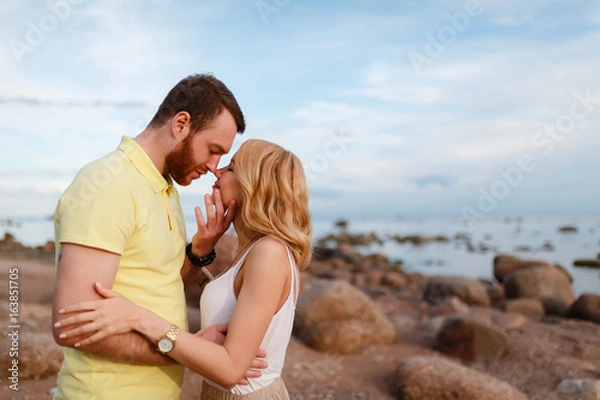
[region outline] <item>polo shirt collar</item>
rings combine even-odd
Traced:
[[[172,180],[169,175],[166,180],[160,173],[150,158],[141,146],[131,138],[124,135],[118,148],[118,149],[124,152],[137,170],[145,179],[149,184],[155,193],[156,193],[166,190],[168,194],[172,189]]]

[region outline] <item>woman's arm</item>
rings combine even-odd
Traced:
[[[175,347],[168,355],[175,360],[196,372],[224,387],[233,387],[244,374],[255,357],[273,316],[287,297],[291,277],[287,251],[284,245],[275,239],[267,238],[254,246],[247,258],[239,277],[242,281],[237,302],[230,321],[224,344],[220,345],[209,342],[188,332],[182,332],[178,335]],[[104,336],[129,330],[135,330],[142,334],[156,346],[157,339],[169,332],[170,322],[145,309],[138,307],[124,298],[104,289],[100,289],[110,299],[84,303],[70,307],[65,307],[66,311],[87,311],[60,322],[65,325],[76,322],[89,321],[89,323],[64,334],[73,335],[97,331],[92,336],[81,342],[81,346],[90,341],[100,340]]]
[[[174,349],[168,354],[180,363],[222,386],[229,388],[234,386],[249,366],[261,343],[273,317],[287,296],[291,276],[286,247],[280,242],[271,238],[266,238],[255,245],[250,252],[240,273],[242,281],[237,302],[230,320],[227,334],[223,347],[209,343],[199,343],[191,334],[180,334]],[[141,332],[149,338],[158,333],[160,337],[168,331],[170,324],[156,326],[149,336],[146,332]]]

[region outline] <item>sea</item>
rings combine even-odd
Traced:
[[[573,266],[576,259],[597,259],[600,255],[600,216],[522,216],[481,218],[467,225],[461,218],[445,217],[397,217],[389,218],[314,218],[313,225],[315,242],[326,235],[340,233],[339,220],[346,223],[346,231],[350,233],[374,233],[382,240],[368,246],[358,246],[357,250],[364,254],[380,253],[395,261],[402,261],[404,270],[408,272],[419,272],[428,275],[453,275],[484,279],[493,281],[493,259],[498,254],[507,254],[530,260],[541,260],[559,264],[571,273],[576,294],[591,293],[600,294],[600,269]],[[22,243],[29,246],[39,246],[54,238],[53,221],[46,217],[22,217],[0,220],[0,232],[10,232]],[[449,241],[443,242],[434,240],[422,245],[415,245],[409,242],[400,243],[391,237],[415,235],[430,237],[445,236]],[[193,217],[185,221],[189,240],[195,231],[195,221]],[[562,227],[572,227],[571,231],[563,232]]]

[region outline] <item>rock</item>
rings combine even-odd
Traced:
[[[545,314],[545,309],[543,304],[539,299],[532,299],[526,298],[524,299],[513,299],[507,300],[499,305],[500,309],[506,312],[514,313],[518,313],[527,317],[534,319],[538,319],[542,318]]]
[[[368,271],[369,270],[377,270],[386,271],[390,269],[390,263],[388,258],[384,255],[379,253],[374,253],[376,254],[371,254],[365,257],[364,262],[363,268]]]
[[[486,287],[483,283],[478,280],[455,276],[438,276],[429,278],[425,286],[423,298],[430,303],[437,303],[443,301],[446,297],[455,296],[465,303],[471,305],[490,305],[490,298],[487,292]]]
[[[405,276],[407,280],[407,285],[410,289],[415,290],[422,290],[425,286],[429,278],[425,275],[420,273],[414,272],[416,273],[407,273]]]
[[[30,333],[22,331],[19,334],[18,365],[20,379],[26,379],[39,380],[55,374],[59,371],[63,360],[62,348],[55,343],[52,335],[44,333]],[[7,366],[11,365],[13,358],[9,355],[12,342],[5,336],[0,343],[0,365]],[[2,377],[6,380],[8,369],[3,367]]]
[[[539,299],[544,305],[546,313],[564,316],[575,299],[575,293],[571,284],[562,272],[554,268],[530,268],[517,271],[507,277],[505,284],[505,292],[507,298],[530,298]]]
[[[366,283],[369,285],[376,286],[380,285],[382,281],[384,276],[384,272],[382,271],[369,271],[366,275]]]
[[[337,280],[316,285],[302,293],[298,299],[297,310],[294,325],[294,333],[308,345],[318,350],[337,353],[350,353],[360,351],[365,345],[376,344],[389,344],[393,342],[395,336],[393,323],[377,308],[375,303],[364,293],[347,282]]]
[[[600,268],[600,259],[578,259],[573,262],[574,266],[584,267],[595,268]]]
[[[500,313],[492,315],[492,320],[493,324],[501,328],[505,331],[508,331],[512,329],[518,329],[523,327],[527,325],[528,321],[526,317],[520,314],[516,313],[512,313]]]
[[[387,272],[383,277],[381,283],[385,286],[391,289],[401,289],[407,285],[408,281],[404,274],[397,272]]]
[[[419,246],[429,243],[431,240],[430,238],[420,235],[416,235],[412,236],[408,236],[407,239],[409,241],[414,245]]]
[[[448,318],[438,333],[435,345],[435,349],[452,356],[458,357],[466,361],[489,361],[502,358],[508,352],[508,338],[506,334],[497,328],[489,324],[484,323],[476,318],[459,316]]]
[[[501,284],[491,284],[486,287],[486,289],[491,303],[496,303],[501,302],[505,300],[504,289],[503,285]]]
[[[564,226],[560,226],[558,229],[559,232],[568,233],[573,233],[578,232],[578,228],[576,226],[570,225],[562,225]]]
[[[500,254],[495,257],[493,263],[493,269],[494,277],[501,283],[505,282],[506,277],[516,271],[533,267],[552,268],[559,268],[568,278],[571,283],[573,280],[570,274],[562,267],[545,261],[537,260],[522,260],[513,256]]]
[[[469,306],[459,299],[458,297],[452,296],[453,297],[446,298],[443,302],[433,306],[428,310],[428,315],[431,316],[447,315],[458,314],[469,314]]]
[[[397,371],[396,380],[397,394],[399,399],[408,400],[445,399],[476,400],[528,400],[524,394],[512,386],[491,376],[458,364],[445,359],[433,357],[416,356],[407,358],[400,361]]]
[[[556,391],[560,396],[566,396],[562,398],[577,400],[596,400],[600,399],[600,381],[587,379],[565,379],[557,386]]]
[[[567,317],[593,321],[599,323],[600,323],[600,295],[592,294],[582,294],[571,306],[568,311],[566,315]]]

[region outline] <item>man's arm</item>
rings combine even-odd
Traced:
[[[57,311],[65,306],[83,301],[101,298],[94,289],[94,283],[99,282],[107,288],[112,288],[120,260],[120,255],[94,248],[68,243],[62,243],[59,257],[53,307],[52,324],[68,315],[58,315]],[[80,350],[103,356],[118,362],[143,365],[161,365],[176,364],[172,359],[156,351],[154,347],[142,336],[134,332],[108,337],[97,343],[77,348]],[[57,328],[53,327],[53,333],[56,343],[62,346],[71,347],[82,338],[72,338],[64,339],[59,336],[65,329],[61,327]]]

